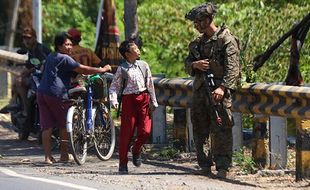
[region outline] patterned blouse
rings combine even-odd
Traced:
[[[147,63],[146,72],[146,83],[142,72],[138,66],[137,62],[142,60],[136,60],[136,62],[132,64],[128,62],[125,62],[129,65],[128,70],[128,76],[127,85],[123,91],[123,95],[134,94],[145,91],[146,90],[149,92],[152,104],[156,107],[158,107],[158,104],[156,98],[154,86],[150,69]],[[110,100],[112,104],[116,104],[118,103],[117,96],[120,92],[122,84],[122,71],[121,67],[118,67],[111,84],[110,89],[109,87]]]

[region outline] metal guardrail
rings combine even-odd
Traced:
[[[232,110],[236,112],[271,115],[299,118],[310,118],[310,87],[300,87],[280,85],[257,83],[246,84],[240,89],[234,93]],[[192,88],[193,80],[189,79],[175,78],[171,79],[154,77],[154,84],[158,101],[162,105],[178,107],[190,107],[192,102]]]
[[[298,118],[310,118],[310,87],[301,87],[280,85],[276,85],[259,83],[253,84],[247,84],[243,86],[240,90],[235,93],[233,104],[233,111],[245,113],[251,113],[280,116]]]
[[[170,78],[165,78],[153,77],[157,100],[160,105],[172,106],[177,107],[190,107],[192,102],[191,97],[192,99],[192,83],[193,81],[189,79],[176,78],[168,79]]]
[[[3,63],[5,63],[7,61],[11,61],[17,63],[26,63],[26,62],[28,59],[28,55],[24,55],[13,52],[2,50],[0,48],[0,64]]]
[[[23,68],[19,67],[15,67],[14,65],[15,63],[21,64],[25,64],[28,59],[28,55],[23,55],[13,52],[2,50],[0,48],[0,70],[5,71],[11,73],[15,75],[20,75],[21,72]],[[10,65],[8,65],[8,62],[10,61],[14,64]]]

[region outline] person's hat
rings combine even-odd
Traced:
[[[29,38],[33,37],[36,38],[36,31],[31,27],[25,27],[23,30],[22,36],[25,37],[29,37]]]
[[[193,8],[185,15],[185,18],[192,21],[196,20],[200,20],[206,17],[209,17],[213,19],[213,18],[217,11],[217,9],[215,5],[209,2],[210,3],[204,3],[197,6]]]
[[[74,28],[70,28],[68,31],[68,33],[71,37],[72,39],[79,42],[80,40],[81,42],[81,33],[78,29]]]

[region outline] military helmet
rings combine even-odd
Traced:
[[[216,14],[217,10],[216,6],[212,3],[208,2],[210,3],[204,3],[197,6],[191,9],[185,16],[186,19],[193,21],[197,19],[199,20],[205,17],[209,17],[213,19],[214,15]]]

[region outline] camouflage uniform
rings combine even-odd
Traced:
[[[185,61],[185,66],[187,73],[194,77],[193,90],[193,99],[191,111],[191,117],[193,126],[194,138],[196,148],[198,164],[202,168],[209,168],[213,165],[213,161],[215,162],[217,170],[222,169],[227,170],[231,164],[232,160],[232,127],[234,123],[231,110],[232,98],[232,92],[236,89],[240,78],[239,47],[238,41],[229,31],[225,26],[220,26],[212,37],[208,38],[206,34],[204,34],[193,41],[189,45],[189,54]],[[192,62],[203,59],[209,59],[209,66],[210,70],[214,75],[216,86],[213,90],[214,90],[221,85],[225,87],[225,92],[223,97],[220,111],[219,111],[223,121],[223,126],[219,127],[217,125],[206,94],[205,77],[205,72],[198,70],[192,68]],[[193,11],[196,11],[194,16],[197,16],[201,7],[197,6],[189,14]],[[187,15],[187,19],[194,20]]]

